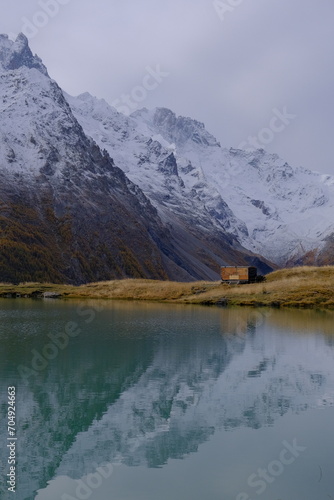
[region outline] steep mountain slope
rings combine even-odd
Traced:
[[[139,114],[129,118],[117,112],[103,100],[98,101],[88,94],[84,94],[75,99],[65,94],[75,115],[85,130],[94,140],[108,151],[115,161],[133,181],[140,186],[153,202],[162,217],[167,221],[175,224],[175,218],[180,218],[187,222],[192,229],[219,230],[228,231],[232,238],[236,239],[247,232],[245,224],[236,218],[231,210],[213,186],[207,186],[205,176],[193,171],[190,164],[183,166],[183,158],[176,157],[176,146],[152,129],[146,127]],[[188,179],[195,177],[191,184]],[[212,146],[218,146],[216,142]],[[182,124],[180,128],[182,133]]]
[[[2,100],[0,105],[1,117],[0,144],[0,281],[41,280],[80,282],[126,277],[172,278],[183,280],[198,278],[216,278],[220,263],[237,261],[244,262],[253,258],[239,243],[222,231],[215,234],[206,233],[179,225],[176,229],[169,227],[140,188],[128,179],[122,170],[115,166],[107,151],[102,152],[93,140],[85,135],[58,85],[50,79],[46,69],[39,58],[31,53],[26,37],[20,35],[14,43],[2,34],[0,38],[0,89]],[[166,158],[165,167],[167,171],[171,168]]]
[[[87,138],[74,117],[57,84],[49,78],[40,60],[32,55],[25,37],[21,34],[14,44],[4,37],[0,39],[1,85],[0,171],[1,221],[0,279],[4,281],[29,280],[46,280],[79,282],[110,277],[135,276],[167,277],[156,242],[165,238],[161,222],[157,216],[156,211],[138,188],[128,180],[120,169],[116,168],[109,156],[102,153],[92,140]]]
[[[203,176],[195,185],[185,184],[183,171],[188,172],[189,165],[179,166],[172,146],[159,135],[150,133],[142,123],[138,125],[136,119],[126,117],[112,108],[103,100],[98,100],[86,93],[76,98],[64,94],[78,120],[85,130],[101,147],[106,149],[120,167],[133,182],[139,185],[145,194],[156,208],[160,217],[169,228],[183,261],[188,254],[192,259],[191,265],[196,266],[197,276],[203,276],[203,272],[207,272],[207,277],[214,278],[213,273],[208,273],[207,269],[217,269],[217,255],[221,257],[220,263],[246,265],[253,264],[258,266],[261,272],[265,273],[272,269],[272,264],[261,257],[245,250],[240,243],[240,235],[248,232],[245,224],[236,218],[231,210],[216,190],[207,185]],[[198,268],[198,259],[202,267]],[[203,269],[203,263],[208,267]]]
[[[301,168],[293,168],[276,155],[269,154],[262,150],[251,152],[222,148],[212,136],[206,132],[203,125],[188,118],[177,117],[170,110],[158,109],[151,112],[144,110],[135,113],[135,117],[145,124],[151,132],[160,134],[169,141],[175,143],[180,165],[190,163],[196,168],[190,177],[204,178],[210,192],[218,191],[238,219],[244,222],[248,232],[240,232],[240,242],[248,248],[263,255],[280,265],[284,265],[289,261],[294,262],[312,250],[316,259],[320,251],[325,246],[327,237],[334,232],[334,178]]]
[[[178,117],[170,110],[161,108],[150,111],[143,109],[136,112],[129,118],[120,115],[103,100],[98,100],[86,93],[76,98],[67,97],[74,113],[88,135],[92,136],[98,144],[103,145],[132,180],[139,185],[157,208],[160,214],[167,219],[179,217],[191,225],[195,217],[197,224],[204,228],[218,228],[226,231],[246,248],[262,255],[280,265],[308,262],[313,263],[334,262],[334,257],[328,239],[334,231],[334,178],[300,168],[294,169],[276,155],[269,154],[262,150],[251,152],[222,148],[215,138],[205,130],[204,125],[190,118]]]

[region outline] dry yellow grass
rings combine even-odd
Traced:
[[[17,286],[5,284],[0,284],[0,296],[11,294],[30,295],[34,292],[55,291],[65,298],[79,298],[141,300],[201,304],[214,304],[226,302],[231,305],[268,306],[285,307],[305,307],[334,308],[334,265],[324,267],[301,267],[276,271],[267,276],[267,282],[248,285],[228,285],[217,282],[194,282],[188,283],[148,280],[136,280],[132,279],[101,282],[79,286],[29,283],[24,283]]]
[[[328,266],[324,267],[303,267],[276,271],[267,276],[267,282],[252,285],[236,286],[232,286],[225,292],[225,296],[230,304],[247,305],[269,305],[287,307],[334,307],[334,266]],[[208,293],[206,298],[213,300],[218,291],[213,289],[211,298]],[[205,299],[204,295],[201,299]]]

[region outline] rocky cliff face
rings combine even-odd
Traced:
[[[118,168],[106,150],[101,148],[86,134],[74,115],[61,89],[49,76],[41,60],[30,52],[27,39],[21,34],[14,43],[2,34],[0,38],[0,89],[1,93],[0,168],[0,239],[0,277],[1,281],[44,280],[78,283],[126,277],[189,279],[217,277],[219,265],[239,258],[244,262],[249,253],[225,233],[216,234],[217,243],[207,244],[201,231],[193,227],[191,231],[180,222],[174,230],[138,185],[129,179],[122,169]],[[159,166],[163,176],[173,168],[172,157]]]

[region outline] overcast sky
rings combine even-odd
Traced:
[[[70,94],[77,95],[85,91],[123,107],[129,94],[130,99],[124,108],[167,106],[179,115],[189,116],[205,123],[207,129],[226,147],[250,146],[248,136],[255,138],[255,144],[277,153],[292,165],[334,174],[333,148],[334,88],[334,0],[214,0],[182,0],[16,0],[10,3],[2,1],[0,32],[15,35],[21,31],[27,33],[32,51],[42,58],[51,76]],[[150,74],[156,72],[160,75],[154,79]],[[284,114],[283,122],[275,117]]]

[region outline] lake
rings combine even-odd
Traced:
[[[321,500],[334,499],[334,339],[333,328],[334,312],[318,311],[207,307],[128,302],[0,299],[1,333],[1,498],[52,500]],[[16,496],[6,490],[8,468],[7,391],[7,387],[15,387],[16,407]]]

